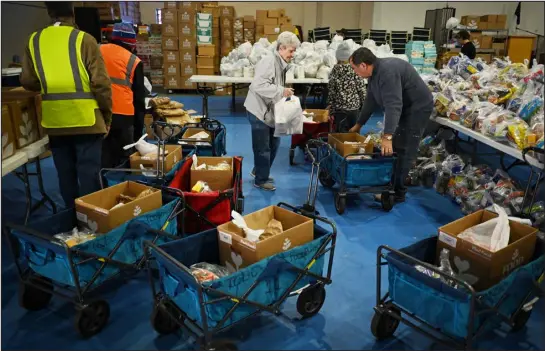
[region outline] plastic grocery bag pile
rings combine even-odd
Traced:
[[[495,140],[522,149],[531,146],[543,148],[544,142],[543,82],[544,76],[544,66],[535,62],[532,68],[528,69],[528,63],[511,63],[507,57],[505,61],[497,58],[492,64],[487,64],[480,59],[472,60],[462,55],[451,58],[438,75],[428,75],[423,77],[434,95],[435,101],[435,111],[438,116],[448,118]]]
[[[344,39],[339,36],[335,36],[330,43],[324,40],[313,43],[307,42],[303,42],[299,48],[295,52],[293,60],[287,75],[288,79],[316,78],[321,79],[327,79],[333,67],[337,64],[336,53],[337,48]],[[266,38],[262,38],[252,46],[249,42],[242,44],[228,55],[222,58],[220,69],[222,75],[232,77],[243,77],[250,78],[254,76],[254,71],[253,67],[264,57],[268,55],[273,55],[276,48],[276,42],[270,43]],[[407,61],[406,55],[394,55],[389,45],[376,46],[375,42],[368,39],[364,41],[363,46],[369,49],[378,57],[398,57]],[[355,43],[351,38],[345,41],[351,49],[351,53],[362,46]]]
[[[430,136],[423,139],[419,147],[418,161],[410,171],[407,181],[409,185],[422,185],[435,188],[438,193],[448,196],[460,206],[463,213],[467,214],[496,205],[500,207],[510,216],[516,216],[524,213],[534,227],[539,227],[545,223],[545,202],[539,199],[530,207],[524,198],[525,192],[523,187],[501,170],[494,171],[487,165],[475,165],[467,164],[458,154],[449,154],[445,148],[444,141],[439,137]]]

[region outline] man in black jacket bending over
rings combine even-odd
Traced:
[[[368,79],[368,85],[367,96],[360,113],[357,123],[350,131],[359,133],[362,127],[368,120],[378,106],[384,111],[384,133],[382,139],[382,154],[387,156],[395,152],[398,158],[394,185],[396,202],[405,202],[406,189],[405,180],[412,165],[416,159],[418,147],[433,109],[433,97],[427,86],[411,64],[398,58],[377,58],[368,48],[358,48],[350,58],[351,66],[359,76]]]

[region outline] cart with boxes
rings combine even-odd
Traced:
[[[110,316],[109,303],[99,296],[105,286],[113,287],[124,280],[115,278],[121,276],[131,276],[144,267],[143,240],[149,240],[155,243],[163,243],[176,239],[178,214],[183,208],[183,199],[174,192],[167,189],[160,190],[139,183],[125,182],[75,200],[75,209],[68,209],[24,226],[13,224],[6,224],[5,235],[16,240],[7,240],[14,257],[20,281],[18,295],[20,306],[30,311],[41,310],[48,305],[53,295],[66,299],[76,306],[75,328],[82,337],[87,338],[97,334],[106,326]]]
[[[260,241],[250,241],[241,229],[231,221],[216,228],[169,243],[158,245],[146,242],[146,252],[159,268],[160,278],[158,282],[149,274],[154,298],[154,308],[151,320],[152,325],[159,334],[169,334],[181,329],[194,336],[205,349],[237,350],[235,345],[214,339],[217,334],[226,330],[260,312],[269,312],[275,315],[281,314],[280,307],[289,296],[297,296],[297,310],[304,317],[310,317],[318,313],[323,305],[326,295],[325,285],[330,284],[336,236],[335,225],[327,219],[311,215],[303,216],[298,209],[290,205],[280,203],[243,217],[250,228],[265,228],[272,218],[279,221],[284,231]],[[202,262],[224,267],[227,271],[224,275],[209,279],[200,277],[195,265],[202,267]]]
[[[338,183],[338,189],[335,193],[335,207],[338,214],[343,214],[346,207],[346,199],[348,195],[366,193],[381,194],[381,206],[386,211],[390,211],[393,207],[395,202],[393,188],[395,180],[395,169],[396,159],[395,155],[390,157],[382,157],[380,152],[375,151],[371,138],[354,133],[331,133],[327,136],[320,135],[319,146],[317,152],[317,159],[327,158],[322,164],[318,175],[320,183],[325,187],[331,188]]]
[[[457,236],[465,230],[498,217],[496,213],[480,210],[439,229],[439,235],[425,239],[398,251],[387,246],[379,247],[377,253],[377,298],[371,330],[375,337],[380,340],[391,337],[401,322],[423,333],[438,342],[460,349],[475,349],[475,341],[480,335],[505,323],[514,331],[522,329],[528,320],[535,304],[544,293],[540,285],[544,281],[545,261],[545,239],[536,235],[537,229],[514,220],[509,220],[510,236],[508,245],[501,250],[493,252]],[[388,284],[387,292],[382,294],[382,266],[387,266]],[[441,267],[446,265],[457,270],[452,274]],[[442,256],[445,251],[448,255]]]
[[[317,139],[319,134],[327,133],[332,131],[332,121],[330,118],[328,110],[310,109],[306,109],[304,112],[307,119],[303,125],[303,133],[298,135],[292,135],[291,140],[291,144],[289,152],[289,161],[290,165],[294,165],[295,149],[299,148],[305,152],[309,140],[313,139]]]

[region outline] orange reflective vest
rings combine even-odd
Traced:
[[[122,115],[134,115],[133,95],[132,86],[135,68],[141,61],[138,57],[120,46],[113,44],[105,44],[99,46],[112,84],[112,113]]]

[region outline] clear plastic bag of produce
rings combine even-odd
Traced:
[[[197,279],[200,282],[208,281],[218,279],[227,276],[231,273],[227,268],[219,265],[204,262],[200,263],[196,263],[189,267],[192,273]]]

